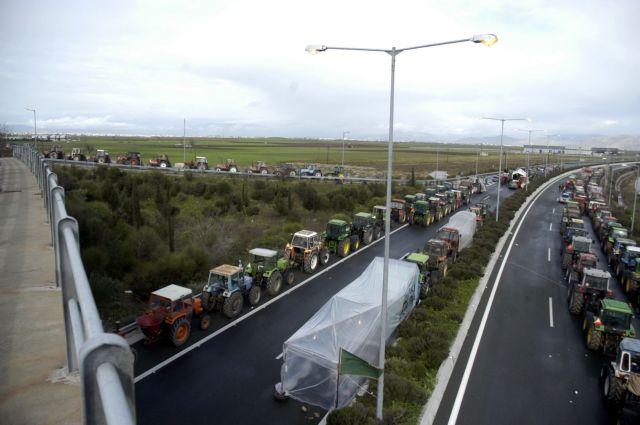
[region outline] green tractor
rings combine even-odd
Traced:
[[[373,207],[372,216],[377,227],[377,228],[381,229],[381,233],[376,239],[380,238],[384,234],[385,226],[386,210],[386,206],[381,205],[377,205]]]
[[[351,224],[343,220],[333,219],[327,223],[326,230],[323,234],[324,240],[324,246],[332,253],[336,254],[340,257],[345,257],[352,251],[356,251],[360,245],[360,238],[356,235],[352,235],[352,228]]]
[[[362,245],[368,245],[381,236],[384,229],[377,225],[372,214],[363,212],[360,212],[355,214],[351,225],[351,235],[356,237]]]
[[[603,365],[600,376],[602,380],[603,388],[603,396],[605,401],[610,407],[617,408],[621,407],[629,403],[637,404],[640,400],[640,340],[632,338],[623,338],[617,348],[615,359]]]
[[[595,313],[588,311],[585,315],[583,323],[583,330],[586,334],[586,342],[587,348],[593,351],[601,350],[608,355],[614,352],[621,339],[625,337],[635,337],[636,333],[632,323],[633,312],[631,308],[627,303],[613,299],[606,298],[601,300],[599,309]]]
[[[420,224],[424,227],[428,226],[433,222],[431,212],[429,208],[429,203],[426,201],[417,201],[413,204],[414,208],[413,214],[409,216],[409,224]]]
[[[248,251],[251,256],[250,262],[244,268],[245,275],[251,276],[254,280],[254,284],[266,288],[267,295],[274,296],[281,292],[283,281],[290,285],[294,283],[295,276],[293,271],[288,267],[289,263],[285,258],[281,257],[277,251],[263,248],[255,248]]]
[[[423,253],[417,252],[413,252],[415,253],[410,253],[404,256],[403,260],[417,265],[419,269],[420,293],[420,298],[424,299],[426,297],[430,287],[431,283],[429,276],[429,267],[428,263],[429,259],[429,256]]]

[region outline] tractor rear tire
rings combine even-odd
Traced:
[[[625,390],[623,383],[613,375],[612,371],[608,371],[604,379],[603,388],[603,394],[605,402],[611,407],[618,407],[622,405]]]
[[[576,292],[575,291],[571,291],[571,293],[569,301],[569,310],[571,314],[577,315],[581,314],[584,308],[585,302],[585,301],[584,297],[580,296],[576,296]]]
[[[337,252],[338,256],[342,257],[343,258],[347,256],[349,254],[350,250],[350,241],[347,237],[338,243]]]
[[[167,168],[168,166],[168,165],[165,161],[161,161],[163,162],[160,162],[159,166],[161,167],[159,168]]]
[[[266,291],[268,295],[273,296],[277,295],[281,290],[282,286],[283,278],[282,274],[278,271],[274,271],[271,275],[267,283],[266,287]]]
[[[587,347],[589,350],[596,351],[602,346],[604,336],[602,332],[596,330],[594,325],[591,324],[587,332]]]
[[[378,227],[376,227],[374,231],[374,239],[379,240],[382,235],[382,229]]]
[[[257,305],[260,301],[262,296],[262,292],[260,286],[256,285],[252,286],[248,293],[248,301],[251,306],[253,306]]]
[[[235,173],[237,172],[237,168],[235,167],[230,167],[229,170],[230,173]]]
[[[260,171],[260,175],[261,174],[265,175],[268,174],[268,170],[266,169],[261,169]]]
[[[296,177],[296,172],[294,171],[290,171],[289,174],[290,177]]]
[[[285,278],[285,283],[286,281],[287,285],[291,285],[294,283],[295,279],[295,275],[293,271],[294,270],[289,269],[284,272]]]
[[[200,318],[200,322],[199,323],[200,329],[204,331],[208,329],[210,325],[211,321],[211,317],[207,314],[203,314]]]
[[[304,272],[309,273],[309,274],[314,273],[318,266],[318,254],[316,253],[312,253],[307,256],[304,260],[304,264],[303,265]]]
[[[448,272],[448,264],[445,263],[441,270],[441,277],[446,277]]]
[[[360,247],[360,240],[357,235],[352,235],[350,238],[350,243],[352,251],[357,251]]]
[[[409,216],[409,220],[408,220],[410,225],[413,225],[415,221],[414,216],[415,215],[411,214]]]
[[[240,292],[236,291],[224,300],[223,308],[223,312],[226,317],[232,319],[238,316],[242,310],[243,304],[243,298]]]
[[[169,330],[169,336],[170,340],[175,347],[181,346],[188,340],[190,333],[190,324],[186,317],[181,317],[174,322],[171,326]]]
[[[326,249],[324,248],[320,250],[319,256],[319,260],[321,265],[324,266],[327,264],[328,264],[330,257],[329,251]]]
[[[373,239],[373,231],[374,230],[370,229],[366,231],[365,230],[363,237],[363,243],[364,245],[368,245],[372,243]]]

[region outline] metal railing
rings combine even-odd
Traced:
[[[79,242],[77,221],[66,213],[64,188],[58,185],[57,176],[52,171],[49,162],[30,145],[13,146],[13,155],[30,167],[38,182],[47,212],[55,255],[56,286],[60,287],[62,292],[65,323],[68,371],[79,370],[82,385],[83,423],[90,425],[135,425],[135,409],[133,371],[134,357],[127,342],[121,336],[104,331],[81,258]]]

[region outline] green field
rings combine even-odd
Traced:
[[[78,140],[63,144],[63,150],[68,154],[73,146],[82,148],[85,154],[94,155],[96,149],[107,149],[113,158],[128,151],[141,152],[144,163],[159,154],[167,154],[173,164],[193,159],[196,155],[207,157],[211,168],[229,158],[236,160],[241,172],[258,160],[266,161],[270,166],[283,162],[292,162],[298,165],[308,162],[318,163],[326,172],[342,162],[342,140],[295,139],[275,138],[186,138],[186,150],[182,145],[182,138],[154,137],[80,136]],[[479,173],[497,170],[499,162],[499,146],[460,145],[407,142],[395,142],[394,147],[394,175],[406,175],[414,168],[417,178],[424,178],[428,173],[437,169],[446,171],[451,175],[474,175],[477,163]],[[347,140],[345,144],[344,163],[352,176],[381,176],[386,169],[387,142]],[[511,168],[527,165],[527,156],[518,145],[504,148],[503,168]],[[531,164],[544,164],[547,155],[534,153],[531,157]],[[560,161],[559,157],[551,155],[548,161],[553,164]],[[47,145],[40,150],[48,150]]]

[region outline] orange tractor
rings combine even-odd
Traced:
[[[145,344],[150,344],[156,342],[166,336],[174,346],[179,347],[187,341],[191,332],[191,322],[194,317],[198,317],[200,329],[205,330],[209,327],[211,319],[204,307],[200,296],[194,295],[191,289],[172,284],[153,292],[150,297],[149,308],[144,315],[138,317],[136,321],[145,336]]]

